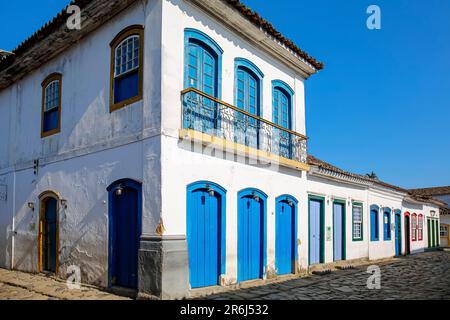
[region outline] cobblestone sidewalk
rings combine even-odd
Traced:
[[[65,282],[40,275],[31,274],[15,271],[0,269],[0,300],[128,300],[126,298],[110,294],[91,287],[83,287],[79,290],[70,290]]]

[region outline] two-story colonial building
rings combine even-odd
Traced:
[[[348,172],[308,155],[305,121],[305,81],[324,67],[281,34],[268,22],[236,0],[76,0],[82,11],[81,30],[69,30],[66,26],[67,13],[63,12],[14,50],[14,54],[0,59],[0,267],[66,276],[68,266],[80,266],[83,282],[105,287],[124,287],[161,298],[180,298],[207,287],[237,285],[243,282],[296,273],[313,265],[353,259],[376,259],[423,251],[439,229],[439,201],[418,199],[404,189]],[[426,221],[437,229],[424,228]]]

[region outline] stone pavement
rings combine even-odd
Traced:
[[[368,290],[367,281],[370,275],[366,272],[368,265],[355,267],[355,269],[340,270],[321,276],[317,275],[269,284],[269,285],[227,292],[210,296],[205,299],[224,300],[290,300],[294,299],[307,300],[361,300],[384,299],[392,300],[407,299],[417,299],[450,300],[450,252],[440,251],[434,251],[392,260],[372,262],[375,265],[379,265],[381,272],[381,290]],[[10,299],[17,300],[126,300],[126,298],[110,294],[91,287],[84,287],[80,290],[70,290],[64,281],[38,275],[0,269],[0,300]]]
[[[380,267],[381,275],[381,288],[371,290],[367,289],[367,282],[371,274],[366,273],[369,265],[357,267],[353,269],[335,271],[326,275],[317,275],[264,286],[244,289],[210,296],[206,299],[223,300],[358,300],[417,300],[421,299],[432,300],[450,300],[450,252],[434,251],[400,258],[389,261],[372,262]]]
[[[51,278],[41,275],[31,274],[15,271],[0,269],[0,300],[127,300],[127,298],[121,297],[107,293],[91,287],[82,286],[81,289],[70,290],[64,281]]]

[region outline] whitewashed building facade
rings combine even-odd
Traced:
[[[312,265],[352,259],[376,259],[424,251],[434,235],[427,230],[439,230],[439,201],[417,199],[406,190],[344,171],[307,155],[306,141],[304,81],[324,66],[282,36],[267,22],[235,0],[136,0],[116,1],[74,1],[82,8],[82,30],[68,30],[65,25],[66,14],[60,15],[15,50],[15,56],[0,61],[0,266],[30,272],[50,272],[64,278],[70,265],[80,266],[83,282],[105,287],[126,287],[161,298],[181,298],[206,287],[235,285],[247,281],[300,272]],[[424,227],[428,222],[438,229]]]

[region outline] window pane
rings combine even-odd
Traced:
[[[139,36],[131,36],[123,41],[118,46],[115,51],[116,55],[115,60],[115,77],[119,76],[132,70],[139,67]]]

